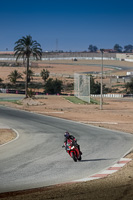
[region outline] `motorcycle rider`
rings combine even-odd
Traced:
[[[64,135],[64,145],[66,148],[67,141],[68,139],[72,140],[72,141],[74,144],[78,149],[81,155],[82,155],[82,152],[80,150],[80,145],[77,144],[77,141],[73,135],[70,135],[68,131],[66,131]]]

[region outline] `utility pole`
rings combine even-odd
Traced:
[[[101,72],[101,90],[100,103],[100,110],[104,109],[103,108],[103,57],[104,49],[100,49],[102,55],[102,59]]]

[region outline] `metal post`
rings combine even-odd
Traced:
[[[89,76],[89,104],[90,102],[90,74]]]
[[[104,109],[103,108],[103,57],[104,49],[100,49],[100,50],[102,54],[102,59],[101,72],[101,90],[100,103],[100,110]]]

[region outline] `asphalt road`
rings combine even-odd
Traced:
[[[14,128],[19,134],[19,138],[16,140],[6,145],[0,147],[0,193],[2,192],[13,191],[57,184],[88,177],[110,166],[116,162],[132,148],[133,144],[133,135],[109,130],[95,127],[67,120],[46,116],[36,114],[4,107],[5,106],[0,106],[0,126]],[[66,130],[73,134],[77,139],[83,153],[82,160],[83,161],[75,163],[69,156],[62,147],[64,137],[64,133]]]

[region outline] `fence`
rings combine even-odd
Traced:
[[[123,98],[125,96],[122,94],[103,94],[102,96],[106,98]],[[98,98],[102,97],[99,95],[91,94],[91,97],[100,97]]]
[[[83,99],[82,100],[87,102],[90,103],[90,97],[94,97],[98,98],[96,97],[100,98],[100,94],[98,95],[96,95],[90,94],[90,76],[84,73],[75,73],[74,76],[74,96],[78,97],[79,99]],[[127,97],[122,94],[103,94],[103,97],[108,98],[120,98]]]
[[[87,102],[90,103],[90,76],[82,73],[78,74],[79,73],[75,73],[74,76],[74,95],[80,99],[82,99],[82,100]]]

